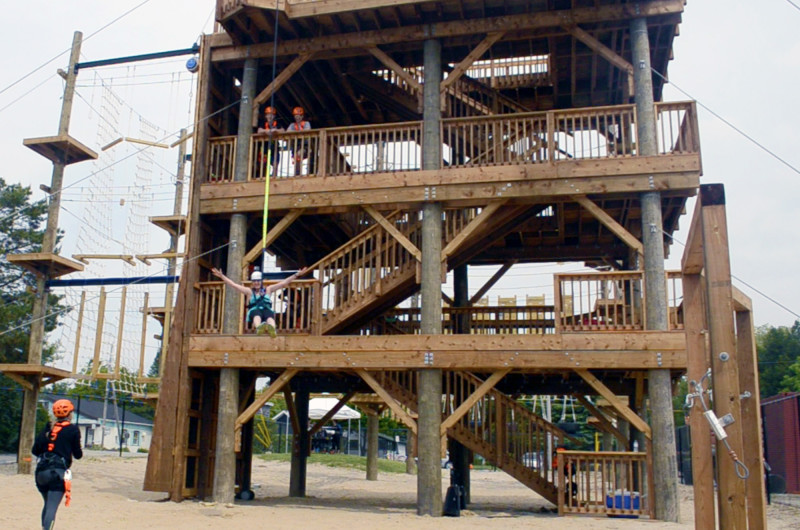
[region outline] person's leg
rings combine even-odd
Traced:
[[[51,530],[54,525],[57,510],[65,492],[62,490],[51,490],[48,491],[43,512],[43,528],[46,530]]]
[[[255,330],[257,335],[260,335],[264,333],[267,325],[263,322],[261,314],[256,313],[252,320],[252,325]]]

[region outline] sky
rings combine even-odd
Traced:
[[[680,101],[692,98],[698,100],[704,174],[701,182],[725,184],[733,282],[753,299],[756,324],[791,325],[800,313],[800,293],[796,202],[800,194],[800,174],[768,154],[702,107],[707,107],[795,167],[800,169],[800,153],[792,123],[800,123],[800,109],[795,100],[800,74],[800,11],[787,0],[688,0],[674,49],[664,100]],[[5,4],[3,42],[7,51],[0,60],[0,178],[33,187],[35,200],[45,197],[38,185],[50,183],[51,163],[23,146],[22,139],[56,134],[64,83],[54,72],[66,66],[74,30],[83,31],[82,61],[186,48],[212,29],[215,0],[71,0],[60,2],[33,0]],[[151,206],[148,215],[170,215],[177,149],[152,149],[149,161],[141,158],[138,145],[124,142],[103,153],[99,148],[118,136],[145,137],[171,144],[180,128],[191,126],[195,78],[184,67],[187,56],[154,62],[80,72],[70,134],[105,156],[99,163],[86,162],[66,168],[65,193],[60,225],[66,232],[62,254],[71,255],[82,244],[98,239],[98,227],[108,223],[113,234],[104,251],[119,253],[122,245],[145,241],[153,253],[166,248],[166,237],[156,230],[133,235],[124,222],[142,202]],[[512,269],[493,291],[500,295],[549,293],[549,273],[534,265]],[[91,196],[91,175],[112,161],[118,162],[104,173],[105,194]],[[130,176],[143,164],[149,172],[146,194]],[[691,201],[675,240],[685,241],[694,205]],[[11,88],[6,87],[63,51],[61,57]],[[676,243],[666,268],[678,269],[682,246]],[[494,271],[480,271],[470,287],[475,291]],[[789,312],[751,289],[747,283],[788,308]],[[98,30],[130,9],[131,13],[94,35]],[[95,273],[108,273],[114,266],[101,263]],[[112,86],[115,96],[105,95],[100,83]],[[152,268],[135,274],[154,274]]]

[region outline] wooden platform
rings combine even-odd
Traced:
[[[147,314],[153,317],[157,320],[163,325],[165,320],[166,308],[162,306],[163,307],[147,307]],[[144,308],[140,308],[140,312],[144,312]]]
[[[172,235],[176,235],[179,236],[185,234],[187,219],[185,215],[171,215],[167,216],[155,216],[149,217],[149,221],[158,227],[163,229]]]
[[[55,163],[62,163],[66,165],[84,161],[97,159],[98,155],[92,150],[67,134],[58,136],[24,139],[22,144]]]
[[[13,254],[7,255],[7,259],[10,263],[21,266],[37,276],[42,276],[46,278],[55,278],[76,272],[80,272],[84,270],[83,264],[58,255],[53,253],[31,253],[27,254]]]
[[[34,380],[39,388],[55,382],[74,377],[71,372],[47,366],[34,364],[0,364],[0,372],[27,389],[32,389]]]

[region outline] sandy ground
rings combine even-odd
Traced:
[[[289,464],[254,461],[253,480],[256,499],[250,502],[238,502],[232,506],[220,506],[194,501],[180,503],[164,502],[165,494],[142,491],[141,486],[146,463],[144,458],[119,458],[109,455],[86,457],[73,465],[73,498],[71,507],[59,507],[56,528],[93,528],[182,529],[281,527],[353,529],[415,528],[548,528],[556,525],[560,529],[671,529],[692,528],[693,512],[690,487],[681,486],[681,524],[637,520],[626,520],[591,517],[558,518],[547,510],[548,503],[504,473],[488,471],[472,471],[473,504],[458,518],[417,517],[415,513],[416,476],[384,473],[377,482],[366,482],[363,472],[331,468],[316,464],[308,466],[307,499],[291,499],[287,498]],[[35,529],[39,523],[42,502],[30,476],[11,475],[12,466],[2,466],[4,475],[0,477],[0,524],[3,528]],[[800,508],[774,504],[768,507],[769,529],[795,529],[800,522]]]

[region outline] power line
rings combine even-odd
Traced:
[[[60,52],[56,55],[9,85],[2,89],[0,89],[0,95],[18,84],[65,54],[71,50],[71,45],[70,47]],[[84,42],[107,28],[150,1],[151,0],[144,0],[144,1],[124,13],[98,29],[83,39]]]
[[[785,0],[796,9],[800,11],[800,5],[799,5],[795,3],[791,0]]]
[[[670,81],[663,75],[654,68],[651,68],[652,72],[662,79],[664,82],[669,84],[689,98],[693,100],[701,107],[735,131],[777,160],[799,175],[800,175],[800,170],[771,150],[759,142],[739,128],[698,100],[681,88]]]
[[[0,109],[0,113],[12,106],[19,101],[29,95],[49,81],[58,74],[53,74],[46,78],[41,82],[31,89],[26,92],[22,94]]]

